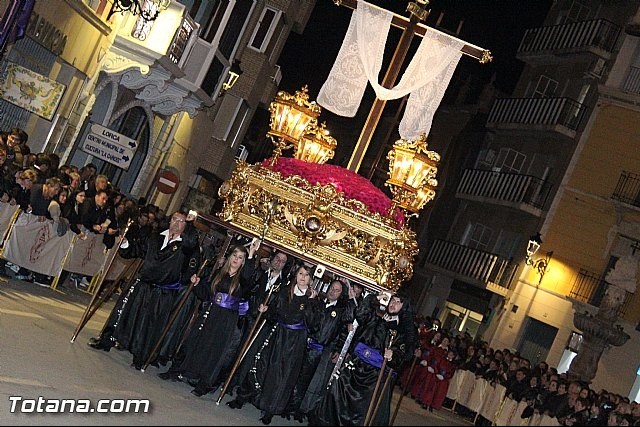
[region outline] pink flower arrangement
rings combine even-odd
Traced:
[[[272,168],[271,159],[267,159],[262,163],[262,167],[267,167],[281,174],[284,178],[294,175],[298,175],[313,185],[322,185],[333,184],[338,192],[342,192],[345,198],[357,200],[363,203],[373,213],[378,213],[384,217],[387,217],[392,201],[383,191],[373,185],[370,181],[354,172],[336,165],[311,163],[293,158],[280,157]],[[399,209],[395,209],[393,217],[398,226],[402,227],[404,223],[404,213]]]

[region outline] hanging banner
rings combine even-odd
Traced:
[[[83,240],[77,238],[64,266],[64,270],[74,273],[89,276],[94,276],[99,272],[106,259],[106,247],[103,243],[104,234],[87,233],[87,239]]]
[[[5,100],[19,107],[36,114],[48,120],[52,119],[61,100],[66,86],[28,69],[14,63],[8,63],[4,80],[0,82],[0,97]]]
[[[7,261],[43,275],[54,276],[59,275],[60,267],[71,244],[72,233],[66,233],[63,237],[58,236],[51,220],[29,214],[24,213],[17,219],[5,248],[3,256]]]
[[[92,123],[89,132],[82,144],[81,150],[97,158],[105,161],[126,170],[128,169],[135,153],[137,146],[137,141],[98,124]]]

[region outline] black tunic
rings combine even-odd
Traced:
[[[205,389],[214,386],[219,375],[226,367],[236,353],[239,342],[238,336],[242,331],[238,328],[239,322],[239,314],[237,309],[223,308],[212,301],[215,297],[207,280],[194,287],[194,292],[201,301],[205,302],[204,308],[185,342],[184,351],[184,357],[179,366],[175,370],[185,377],[199,381],[199,387]],[[231,295],[241,300],[246,299],[246,295],[251,286],[251,278],[253,274],[253,262],[248,261],[241,271],[240,284]],[[229,293],[232,278],[226,274],[216,288],[216,292]]]
[[[191,275],[197,271],[198,263],[196,259],[198,252],[190,239],[170,242],[165,248],[161,249],[165,235],[156,233],[148,238],[131,242],[128,248],[119,250],[123,258],[144,258],[136,280],[125,295],[127,301],[123,306],[113,335],[118,342],[134,355],[134,363],[138,368],[145,362],[167,323],[173,309],[178,301],[179,290],[189,282]],[[176,289],[162,288],[168,286]]]
[[[289,289],[285,288],[279,294],[266,313],[275,322],[266,324],[266,338],[255,343],[257,352],[251,361],[251,367],[237,393],[237,398],[243,401],[249,401],[258,408],[270,414],[280,414],[284,412],[291,397],[298,377],[302,367],[307,344],[307,329],[293,329],[283,326],[303,323],[307,324],[312,316],[314,300],[306,296],[295,296],[289,302]]]
[[[318,374],[323,379],[318,379],[315,383],[315,388],[310,391],[309,387],[322,359],[331,359],[332,353],[339,353],[346,339],[347,325],[351,320],[346,305],[341,300],[334,305],[327,307],[325,300],[316,303],[311,323],[309,325],[309,343],[302,369],[297,381],[291,401],[287,412],[294,413],[299,412],[306,413],[318,403],[320,394],[326,387],[327,382],[322,383],[327,376],[325,365]],[[301,411],[301,406],[303,399],[308,400],[307,407]]]
[[[387,321],[376,313],[378,302],[374,295],[369,295],[357,309],[356,316],[359,326],[352,341],[350,353],[346,362],[341,368],[339,377],[333,382],[318,407],[311,416],[311,425],[363,425],[378,377],[380,369],[363,361],[353,353],[355,346],[360,342],[384,354],[385,343],[392,329],[398,333],[391,347],[393,354],[392,360],[388,361],[386,366],[395,370],[410,358],[416,345],[416,334],[411,332],[413,328],[401,325],[396,321]],[[392,379],[383,396],[377,415],[371,425],[388,425],[390,402],[394,383]]]

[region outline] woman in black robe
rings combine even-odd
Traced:
[[[334,380],[314,413],[310,415],[310,425],[340,426],[347,425],[363,425],[367,414],[383,360],[387,359],[386,367],[396,370],[406,361],[411,358],[417,345],[417,333],[413,324],[413,319],[408,300],[396,295],[392,296],[385,310],[380,310],[380,298],[370,293],[356,311],[356,319],[359,325],[352,341],[348,359],[341,368],[339,376]],[[386,389],[376,416],[369,424],[373,425],[388,425],[392,391],[395,380],[395,374]],[[387,346],[392,330],[397,333],[389,349]]]
[[[211,275],[200,284],[200,278],[194,275],[190,280],[195,284],[193,290],[195,294],[204,304],[204,308],[184,344],[184,354],[178,357],[181,361],[176,361],[170,370],[160,375],[162,379],[176,379],[181,376],[196,384],[191,393],[197,396],[202,396],[214,390],[215,383],[220,373],[237,350],[237,337],[242,331],[238,329],[240,311],[247,312],[246,297],[252,285],[251,279],[254,272],[254,263],[252,259],[257,246],[252,244],[249,251],[242,245],[234,246],[220,269],[213,271]]]
[[[247,375],[237,391],[236,398],[228,403],[230,407],[240,409],[245,402],[249,402],[262,411],[261,422],[269,425],[273,416],[284,412],[291,397],[304,361],[308,336],[306,324],[312,319],[317,292],[311,288],[311,268],[304,266],[299,266],[289,287],[280,292],[273,303],[268,306],[262,305],[258,308],[274,321],[264,340],[256,343],[258,349]]]

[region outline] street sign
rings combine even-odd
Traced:
[[[126,170],[128,169],[135,153],[138,144],[135,140],[92,122],[89,132],[82,144],[81,150],[99,159],[115,165]]]
[[[166,194],[170,194],[174,193],[177,189],[180,182],[179,177],[174,173],[168,170],[163,170],[158,176],[156,183],[157,188],[159,192]]]

